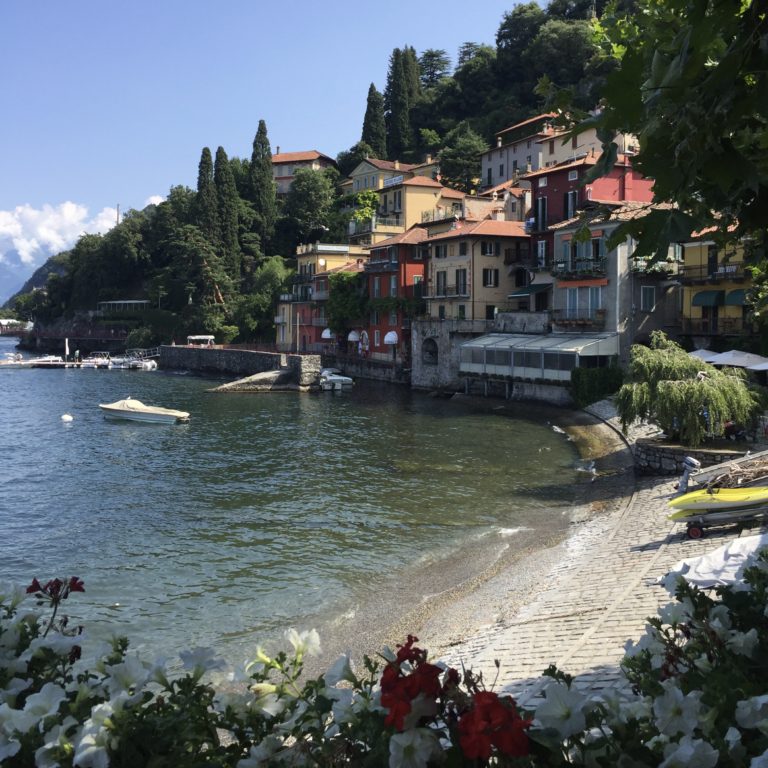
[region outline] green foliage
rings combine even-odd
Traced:
[[[450,58],[445,50],[441,49],[426,49],[418,59],[420,74],[420,80],[422,89],[430,88],[436,85],[442,79],[449,76],[451,64]]]
[[[605,368],[574,368],[571,374],[571,393],[575,403],[580,409],[585,407],[615,393],[621,387],[623,380],[623,371],[617,363]]]
[[[286,198],[282,216],[284,229],[288,239],[286,251],[293,253],[297,244],[321,238],[323,232],[328,228],[334,195],[334,187],[329,177],[324,172],[308,169],[297,169],[290,190]]]
[[[370,189],[361,191],[355,195],[355,209],[352,215],[353,219],[358,222],[367,221],[371,219],[378,209],[379,197],[376,190]]]
[[[361,162],[369,157],[386,157],[386,152],[385,150],[380,154],[375,153],[372,147],[364,141],[360,141],[347,150],[342,151],[338,153],[336,160],[340,175],[342,179],[346,179],[356,167]]]
[[[411,57],[407,48],[402,50],[395,48],[391,56],[386,88],[384,94],[385,121],[387,133],[387,158],[392,160],[402,158],[411,147],[413,142],[413,134],[411,128],[409,111],[418,86],[418,80],[415,87],[411,81],[412,74],[410,61]],[[418,65],[416,62],[416,76],[418,79]]]
[[[384,158],[386,154],[386,143],[387,139],[384,110],[384,98],[372,82],[368,90],[367,106],[362,129],[361,142],[370,147],[372,156],[378,158]]]
[[[266,245],[273,235],[277,213],[276,196],[276,190],[273,177],[272,154],[265,121],[260,119],[253,143],[253,148],[249,168],[249,188],[248,199],[253,204],[254,216],[252,227],[255,234],[260,238],[260,242]]]
[[[223,264],[229,278],[234,286],[238,286],[240,279],[240,253],[238,237],[238,220],[239,198],[226,152],[222,146],[217,149],[214,170],[214,182],[217,198],[221,254]]]
[[[696,447],[706,440],[721,436],[727,421],[749,424],[760,409],[759,397],[746,384],[744,372],[737,369],[719,370],[694,358],[660,332],[653,332],[650,348],[638,345],[632,347],[628,375],[629,381],[622,386],[614,400],[623,429],[637,419],[653,421],[670,437],[678,439],[684,446]]]
[[[218,205],[216,191],[214,183],[214,169],[212,156],[209,148],[204,146],[199,164],[197,186],[197,196],[194,208],[194,221],[211,243],[218,243],[220,235]]]
[[[462,122],[446,136],[445,145],[439,155],[441,172],[444,182],[449,186],[469,193],[475,189],[480,175],[480,153],[486,149],[485,141],[471,129],[468,123]]]
[[[326,316],[329,328],[340,337],[344,334],[351,324],[355,324],[365,316],[367,309],[367,297],[366,292],[367,284],[364,273],[348,273],[340,272],[329,276],[329,298],[326,304]]]

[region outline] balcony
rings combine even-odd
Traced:
[[[606,309],[578,309],[574,310],[562,309],[554,309],[552,312],[552,319],[554,324],[560,328],[565,328],[584,331],[596,331],[605,329],[606,321]]]
[[[324,317],[313,317],[311,320],[311,325],[314,327],[318,327],[325,328],[328,324],[328,320]]]
[[[602,277],[606,275],[607,261],[604,257],[597,259],[581,259],[570,262],[559,261],[555,261],[552,266],[552,275],[564,280],[573,279],[579,279],[591,277]]]
[[[313,299],[317,301],[323,301],[328,300],[329,296],[329,289],[313,289]]]
[[[752,326],[741,318],[706,318],[708,319],[682,317],[682,330],[684,334],[691,335],[716,336],[734,336],[753,332]]]
[[[662,260],[653,262],[649,259],[632,257],[629,261],[630,270],[635,273],[650,275],[661,277],[669,277],[680,274],[682,266],[679,262]]]
[[[428,289],[424,297],[428,299],[439,298],[469,298],[468,286],[460,284],[461,285],[437,285],[433,290]]]
[[[348,229],[349,236],[353,236],[365,234],[373,232],[390,232],[393,234],[400,232],[404,227],[402,217],[398,214],[392,217],[384,217],[375,215],[371,219],[367,219],[363,221],[357,221],[353,220],[349,222]]]
[[[278,315],[274,317],[274,323],[277,325],[281,325],[286,323],[287,322],[285,317],[281,315]]]
[[[744,280],[747,276],[743,263],[739,262],[734,263],[711,265],[681,265],[680,270],[680,275],[684,282],[688,283],[705,282],[716,282],[722,280],[734,280],[739,281]]]

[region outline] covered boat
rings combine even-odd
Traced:
[[[129,397],[110,404],[100,404],[99,406],[104,412],[105,417],[128,420],[159,423],[168,423],[185,422],[189,420],[189,412],[155,406],[146,405],[138,400]]]
[[[674,498],[667,502],[675,511],[669,519],[681,519],[688,516],[727,511],[746,511],[750,509],[768,506],[768,487],[754,487],[718,488],[696,490]]]

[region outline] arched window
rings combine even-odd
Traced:
[[[428,365],[438,365],[438,349],[437,342],[432,338],[428,338],[423,341],[422,348],[422,363]]]

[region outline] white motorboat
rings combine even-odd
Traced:
[[[93,352],[91,355],[83,359],[80,364],[80,368],[108,369],[112,367],[111,357],[109,352]]]
[[[340,390],[347,387],[351,387],[354,383],[352,378],[341,374],[340,370],[333,368],[321,370],[318,382],[321,389],[325,391]]]
[[[20,353],[6,353],[0,363],[0,368],[18,368],[29,367],[30,361],[24,359]]]
[[[143,359],[135,358],[129,362],[128,367],[133,370],[142,370],[149,371],[156,370],[158,366],[156,361],[152,359]]]
[[[183,411],[156,406],[146,405],[138,400],[129,397],[110,404],[100,404],[99,407],[103,410],[105,417],[126,420],[160,423],[188,422],[190,414]]]

